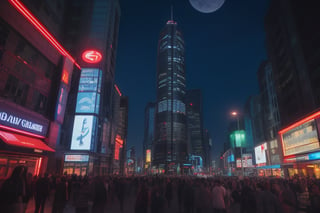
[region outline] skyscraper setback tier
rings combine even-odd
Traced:
[[[186,161],[187,155],[186,121],[185,95],[186,93],[184,55],[184,41],[181,33],[177,28],[177,22],[170,20],[161,32],[158,44],[157,69],[157,102],[155,128],[155,140],[153,144],[153,166],[162,169],[166,172],[177,172],[179,167]]]

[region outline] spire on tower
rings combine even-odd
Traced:
[[[173,22],[173,5],[171,5],[171,19]]]
[[[166,23],[169,24],[175,24],[173,25],[177,24],[173,19],[173,5],[171,5],[171,18],[170,16],[171,19]]]

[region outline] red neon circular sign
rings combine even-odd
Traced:
[[[83,52],[82,57],[83,61],[84,61],[88,63],[97,63],[101,61],[102,59],[102,54],[100,52],[93,50],[87,50]]]

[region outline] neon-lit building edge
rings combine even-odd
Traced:
[[[279,131],[279,136],[281,141],[283,153],[283,161],[282,166],[286,176],[290,177],[295,175],[308,176],[313,177],[320,178],[320,137],[319,139],[320,131],[320,111],[318,111],[306,117]]]
[[[59,172],[63,173],[81,175],[105,175],[114,173],[119,174],[123,174],[124,169],[123,150],[125,150],[126,138],[126,134],[120,133],[122,115],[121,106],[122,95],[119,88],[115,85],[115,73],[116,55],[120,17],[120,6],[118,0],[104,0],[82,1],[80,5],[78,0],[70,0],[67,4],[68,15],[66,21],[64,34],[68,37],[72,37],[76,31],[77,36],[73,39],[66,40],[64,45],[70,49],[72,55],[79,59],[78,63],[81,67],[81,71],[77,78],[67,104],[67,109],[68,113],[65,118],[62,130],[61,139],[61,147],[57,160],[61,162],[59,166]],[[79,9],[84,12],[79,13]]]
[[[1,77],[0,90],[0,179],[8,178],[15,166],[20,165],[24,165],[32,175],[41,175],[47,170],[48,160],[54,155],[59,133],[64,117],[66,103],[70,87],[70,80],[75,67],[80,68],[73,58],[33,13],[20,0],[8,0],[0,2],[0,23],[1,27],[0,58],[0,63],[1,67],[0,72]],[[47,18],[44,14],[42,18]]]

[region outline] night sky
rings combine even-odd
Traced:
[[[227,124],[232,121],[230,114],[232,110],[242,110],[247,98],[258,93],[257,70],[262,60],[266,59],[264,23],[264,18],[268,4],[268,0],[227,0],[217,12],[207,14],[196,11],[187,0],[120,0],[121,13],[116,70],[116,81],[123,95],[129,96],[129,117],[127,147],[135,146],[138,156],[142,156],[142,147],[144,131],[144,110],[147,103],[156,100],[157,45],[160,32],[170,18],[170,8],[173,4],[174,20],[178,22],[178,26],[184,36],[186,52],[185,57],[187,89],[201,89],[203,96],[203,107],[204,127],[208,129],[213,141],[213,155],[217,156],[223,149],[223,144],[227,137]]]

